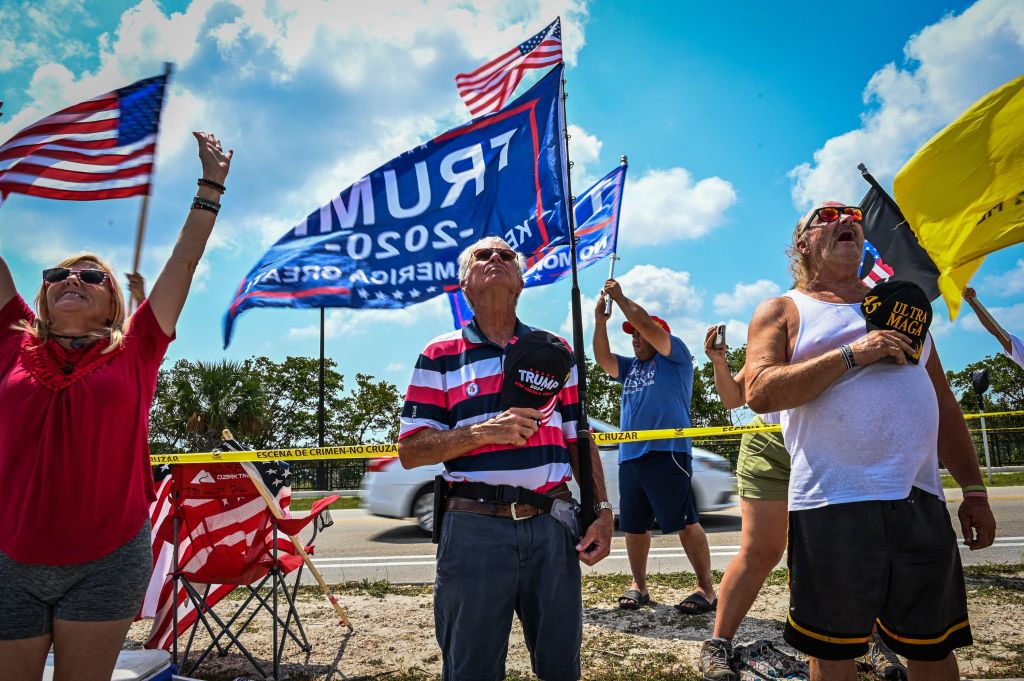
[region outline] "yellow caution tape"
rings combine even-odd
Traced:
[[[395,457],[398,451],[396,444],[369,444],[362,445],[220,452],[156,454],[150,456],[152,465],[281,460],[312,461],[339,459],[357,459]],[[734,425],[634,431],[592,433],[593,441],[599,445],[605,445],[665,439],[689,438],[757,433],[780,432],[780,425]],[[1024,415],[1024,410],[978,414],[964,414],[966,419],[976,419],[982,416],[991,417]]]

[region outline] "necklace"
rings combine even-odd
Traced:
[[[86,348],[90,343],[91,336],[85,335],[76,336],[51,333],[50,335],[54,337],[70,341],[70,345],[73,350],[80,350]]]

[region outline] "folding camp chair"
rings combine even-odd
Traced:
[[[294,604],[304,562],[289,539],[313,522],[313,529],[306,552],[313,554],[312,543],[319,531],[330,524],[329,513],[323,513],[338,496],[317,500],[307,518],[276,519],[250,478],[238,463],[175,465],[172,472],[171,496],[174,519],[173,594],[183,590],[195,610],[196,619],[179,663],[177,607],[173,624],[173,659],[183,674],[193,672],[215,648],[221,657],[236,647],[263,677],[278,679],[285,645],[291,639],[305,652],[312,650]],[[265,669],[240,640],[246,628],[261,611],[271,615],[273,633],[272,674],[268,675]],[[215,612],[215,603],[207,603],[211,585],[237,585],[246,595],[242,603],[229,614],[220,614],[234,604],[224,600]],[[265,481],[280,489],[283,477],[276,467],[288,465],[281,462],[259,464]],[[200,623],[212,639],[191,665],[188,660]],[[279,612],[279,598],[282,594],[287,605],[286,613]],[[295,578],[290,588],[285,578],[293,574]]]

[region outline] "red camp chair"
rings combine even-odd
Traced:
[[[174,519],[173,594],[183,590],[195,609],[197,621],[189,636],[179,667],[182,674],[194,671],[215,648],[222,657],[235,646],[263,677],[278,679],[281,659],[286,644],[290,638],[306,653],[311,650],[295,606],[295,596],[303,570],[303,560],[288,537],[300,533],[310,522],[315,524],[305,552],[313,554],[312,542],[320,530],[331,524],[329,513],[320,514],[339,497],[333,496],[316,501],[307,517],[295,519],[276,519],[242,466],[236,463],[176,465],[172,472],[171,497]],[[261,610],[270,614],[273,628],[272,677],[240,641],[243,632]],[[235,585],[248,593],[242,604],[229,614],[219,614],[206,599],[211,585]],[[280,462],[258,464],[264,483],[280,501],[287,474],[287,464]],[[189,667],[188,659],[200,622],[212,640]],[[173,624],[173,660],[178,664],[178,618],[176,614]],[[288,606],[284,617],[279,611],[279,595],[283,596]],[[221,601],[221,612],[234,605],[228,601]],[[294,578],[290,589],[285,577],[293,574]]]

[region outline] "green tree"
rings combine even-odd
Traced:
[[[150,417],[151,448],[154,452],[207,451],[221,441],[221,429],[229,428],[241,442],[258,449],[314,446],[318,444],[319,359],[291,356],[279,363],[264,357],[255,357],[241,362],[192,362],[181,360],[159,373],[156,394]],[[365,374],[356,374],[355,389],[346,393],[344,378],[336,369],[336,363],[328,358],[325,375],[325,445],[341,445],[392,442],[397,439],[401,402],[396,385]],[[364,469],[363,460],[338,460],[294,465],[295,480],[323,488],[357,485]]]
[[[585,357],[587,382],[587,407],[588,415],[618,427],[621,413],[621,385],[613,380],[596,362],[589,357]]]
[[[991,386],[984,396],[987,411],[1010,411],[1024,409],[1024,371],[1012,360],[1001,353],[970,364],[958,372],[946,371],[947,378],[965,413],[977,412],[979,408],[978,400],[971,383],[971,375],[973,371],[987,368]]]
[[[230,429],[235,436],[244,440],[252,439],[260,433],[267,419],[267,407],[261,385],[250,373],[243,363],[226,360],[216,362],[190,361],[182,359],[177,361],[169,370],[162,370],[158,377],[157,390],[151,410],[150,435],[156,451],[167,451],[173,449],[191,451],[208,451],[222,440],[222,429]]]

